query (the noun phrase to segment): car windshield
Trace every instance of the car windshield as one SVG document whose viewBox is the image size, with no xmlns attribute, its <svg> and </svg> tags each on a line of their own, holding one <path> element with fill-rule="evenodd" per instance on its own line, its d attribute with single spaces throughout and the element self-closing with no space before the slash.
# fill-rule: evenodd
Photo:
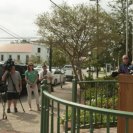
<svg viewBox="0 0 133 133">
<path fill-rule="evenodd" d="M 68 65 L 63 67 L 66 69 L 71 68 L 73 67 L 70 65 Z"/>
</svg>

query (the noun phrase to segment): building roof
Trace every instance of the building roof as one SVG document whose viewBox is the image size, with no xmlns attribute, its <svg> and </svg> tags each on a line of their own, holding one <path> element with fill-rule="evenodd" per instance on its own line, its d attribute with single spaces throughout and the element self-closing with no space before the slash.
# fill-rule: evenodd
<svg viewBox="0 0 133 133">
<path fill-rule="evenodd" d="M 11 53 L 19 53 L 17 52 L 21 53 L 25 53 L 32 52 L 32 49 L 33 45 L 31 44 L 0 44 L 0 52 L 6 53 L 10 52 Z"/>
</svg>

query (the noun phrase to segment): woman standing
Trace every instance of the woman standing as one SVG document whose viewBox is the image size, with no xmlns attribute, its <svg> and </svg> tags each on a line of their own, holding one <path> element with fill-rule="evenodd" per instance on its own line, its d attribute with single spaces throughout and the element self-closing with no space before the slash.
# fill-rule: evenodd
<svg viewBox="0 0 133 133">
<path fill-rule="evenodd" d="M 31 105 L 32 93 L 33 91 L 36 99 L 37 111 L 40 111 L 39 104 L 39 96 L 37 84 L 38 76 L 38 72 L 33 69 L 33 63 L 31 62 L 29 63 L 28 64 L 28 69 L 25 73 L 25 79 L 27 83 L 27 91 L 28 97 L 29 111 L 33 110 L 32 109 Z"/>
</svg>

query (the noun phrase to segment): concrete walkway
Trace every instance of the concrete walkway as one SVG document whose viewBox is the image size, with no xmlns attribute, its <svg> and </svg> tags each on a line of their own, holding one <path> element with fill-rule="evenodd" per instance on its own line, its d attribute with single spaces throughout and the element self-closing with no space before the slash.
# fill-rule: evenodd
<svg viewBox="0 0 133 133">
<path fill-rule="evenodd" d="M 24 113 L 21 107 L 19 101 L 18 104 L 18 113 L 14 113 L 12 109 L 11 110 L 12 113 L 7 114 L 7 120 L 0 120 L 0 133 L 39 133 L 40 131 L 40 112 L 36 111 L 36 105 L 35 100 L 33 95 L 32 105 L 33 111 L 29 111 L 28 109 L 29 109 L 27 102 L 27 98 L 26 96 L 21 98 L 22 103 L 26 112 Z M 56 96 L 67 100 L 71 100 L 71 92 L 72 84 L 67 82 L 63 87 L 62 90 L 60 86 L 58 86 L 54 87 L 54 92 L 52 94 Z M 2 104 L 0 102 L 0 119 L 2 118 L 2 114 L 3 110 Z"/>
<path fill-rule="evenodd" d="M 12 113 L 7 114 L 7 120 L 0 120 L 0 129 L 0 133 L 40 133 L 40 112 L 36 111 L 36 105 L 35 100 L 33 95 L 32 105 L 33 111 L 29 111 L 28 109 L 29 109 L 27 102 L 27 98 L 26 96 L 21 98 L 22 103 L 26 112 L 24 113 L 21 107 L 19 101 L 18 104 L 18 113 L 14 113 L 12 109 L 11 108 Z M 63 87 L 62 90 L 60 86 L 58 86 L 54 87 L 54 92 L 51 94 L 53 95 L 60 98 L 71 101 L 72 96 L 72 92 L 71 87 L 72 89 L 72 84 L 67 82 Z M 97 129 L 93 132 L 96 133 L 106 133 L 106 129 Z M 0 104 L 0 119 L 2 118 L 2 110 L 3 108 L 1 102 Z M 89 129 L 83 129 L 85 130 L 80 130 L 80 133 L 89 133 Z M 111 128 L 110 133 L 117 133 L 117 132 L 116 128 Z M 60 133 L 64 133 L 64 131 L 62 129 Z M 54 129 L 55 133 L 56 133 L 56 126 L 55 127 Z M 63 107 L 65 106 L 61 106 L 61 109 L 65 108 Z M 55 120 L 55 122 L 55 126 L 57 123 Z M 70 131 L 68 132 L 70 133 Z"/>
</svg>

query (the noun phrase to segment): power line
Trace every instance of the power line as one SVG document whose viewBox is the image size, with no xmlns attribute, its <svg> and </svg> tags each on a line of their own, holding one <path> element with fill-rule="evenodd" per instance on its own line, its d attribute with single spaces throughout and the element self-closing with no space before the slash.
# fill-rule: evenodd
<svg viewBox="0 0 133 133">
<path fill-rule="evenodd" d="M 6 30 L 0 27 L 0 31 L 1 30 L 8 34 L 16 39 L 21 39 L 17 37 L 11 33 L 10 33 Z"/>
<path fill-rule="evenodd" d="M 5 27 L 1 25 L 0 26 L 1 28 L 7 31 L 11 34 L 15 36 L 15 37 L 22 38 L 22 37 L 15 33 Z"/>
</svg>

